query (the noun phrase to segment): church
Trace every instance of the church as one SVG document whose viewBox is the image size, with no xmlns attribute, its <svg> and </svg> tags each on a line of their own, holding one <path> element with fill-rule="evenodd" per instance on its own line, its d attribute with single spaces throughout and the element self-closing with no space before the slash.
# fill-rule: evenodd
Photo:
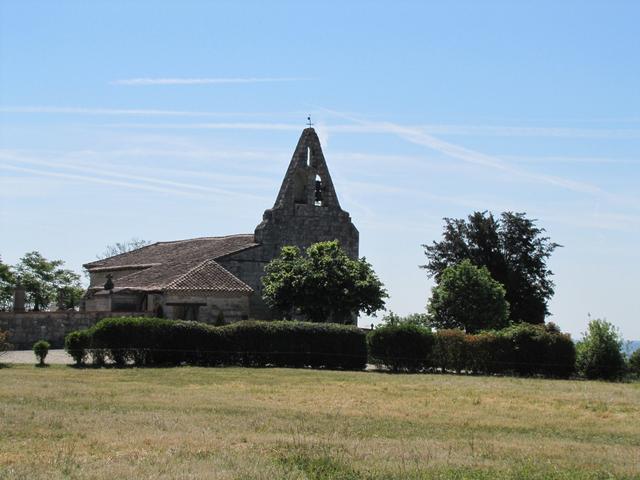
<svg viewBox="0 0 640 480">
<path fill-rule="evenodd" d="M 267 320 L 272 319 L 272 313 L 262 300 L 262 280 L 265 266 L 278 255 L 283 246 L 294 245 L 303 250 L 318 241 L 337 240 L 351 258 L 358 258 L 359 234 L 348 213 L 341 209 L 316 131 L 311 127 L 303 129 L 273 207 L 266 210 L 254 233 L 159 242 L 122 254 L 85 264 L 90 276 L 90 282 L 85 301 L 85 311 L 102 311 L 156 315 L 172 319 L 197 320 L 211 324 L 223 318 L 226 323 L 249 318 Z"/>
</svg>

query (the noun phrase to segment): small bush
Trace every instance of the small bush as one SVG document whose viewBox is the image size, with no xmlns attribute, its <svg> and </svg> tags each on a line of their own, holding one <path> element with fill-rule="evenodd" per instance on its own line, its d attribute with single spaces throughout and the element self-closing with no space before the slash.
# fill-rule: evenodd
<svg viewBox="0 0 640 480">
<path fill-rule="evenodd" d="M 640 348 L 634 351 L 629 358 L 629 372 L 636 377 L 640 379 Z"/>
<path fill-rule="evenodd" d="M 622 339 L 617 329 L 610 323 L 604 320 L 594 319 L 589 322 L 588 329 L 583 338 L 577 345 L 577 359 L 576 364 L 579 373 L 589 379 L 597 379 L 614 380 L 623 376 L 625 369 L 625 361 L 621 350 L 622 346 Z"/>
<path fill-rule="evenodd" d="M 381 326 L 370 332 L 367 339 L 371 361 L 376 364 L 386 366 L 393 371 L 405 371 L 414 372 L 423 370 L 428 367 L 435 338 L 429 329 L 410 323 L 395 323 Z"/>
<path fill-rule="evenodd" d="M 74 360 L 78 366 L 84 364 L 85 361 L 89 353 L 89 349 L 91 344 L 91 338 L 92 330 L 82 330 L 80 331 L 75 331 L 68 334 L 65 338 L 64 346 L 65 350 Z"/>
<path fill-rule="evenodd" d="M 38 360 L 40 366 L 45 366 L 45 359 L 49 351 L 50 347 L 50 343 L 44 340 L 39 340 L 33 345 L 33 349 L 34 353 Z"/>
<path fill-rule="evenodd" d="M 12 346 L 9 342 L 8 340 L 9 336 L 8 332 L 0 330 L 0 355 L 12 348 Z"/>
</svg>

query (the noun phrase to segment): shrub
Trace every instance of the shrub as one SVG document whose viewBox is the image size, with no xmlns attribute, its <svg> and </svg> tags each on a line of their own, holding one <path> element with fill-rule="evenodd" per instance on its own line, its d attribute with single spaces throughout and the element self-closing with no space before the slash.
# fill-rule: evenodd
<svg viewBox="0 0 640 480">
<path fill-rule="evenodd" d="M 575 373 L 576 367 L 576 347 L 569 333 L 556 333 L 558 334 L 549 333 L 546 353 L 546 367 L 541 373 L 550 376 L 563 378 L 567 378 Z"/>
<path fill-rule="evenodd" d="M 501 370 L 510 371 L 522 375 L 540 375 L 562 377 L 567 377 L 574 372 L 576 354 L 574 345 L 569 335 L 560 333 L 554 323 L 549 326 L 521 323 L 502 330 L 497 334 L 504 339 L 501 348 L 497 349 L 499 354 L 497 361 L 502 363 Z"/>
<path fill-rule="evenodd" d="M 432 296 L 428 305 L 428 310 L 431 323 L 438 328 L 460 328 L 469 333 L 474 333 L 485 329 L 500 328 L 508 325 L 509 306 L 505 298 L 505 290 L 504 286 L 492 278 L 486 267 L 477 267 L 467 259 L 458 264 L 445 268 L 438 280 L 438 284 L 432 289 Z"/>
<path fill-rule="evenodd" d="M 472 335 L 467 335 L 465 339 L 467 351 L 467 370 L 474 373 L 495 374 L 504 373 L 506 369 L 504 360 L 509 349 L 509 344 L 508 340 L 497 332 L 490 331 Z"/>
<path fill-rule="evenodd" d="M 8 341 L 9 336 L 8 332 L 7 332 L 0 330 L 0 355 L 1 355 L 8 350 L 12 348 L 12 346 Z"/>
<path fill-rule="evenodd" d="M 91 345 L 89 351 L 98 356 L 103 354 L 119 366 L 132 362 L 138 365 L 177 365 L 183 363 L 193 365 L 230 365 L 332 368 L 363 369 L 366 365 L 367 355 L 365 334 L 354 326 L 283 321 L 268 322 L 260 321 L 246 321 L 220 327 L 189 321 L 176 321 L 153 318 L 139 318 L 125 317 L 104 319 L 90 329 Z"/>
<path fill-rule="evenodd" d="M 405 371 L 414 372 L 423 370 L 428 367 L 434 341 L 433 335 L 429 329 L 412 323 L 397 323 L 380 326 L 368 334 L 367 340 L 371 361 L 379 365 L 385 365 L 393 371 Z"/>
<path fill-rule="evenodd" d="M 40 366 L 45 366 L 45 359 L 47 355 L 50 348 L 50 344 L 44 340 L 39 340 L 33 345 L 33 349 L 34 353 L 38 360 Z"/>
<path fill-rule="evenodd" d="M 194 322 L 176 321 L 164 319 L 143 317 L 115 317 L 102 320 L 93 327 L 91 335 L 92 351 L 101 352 L 118 366 L 123 366 L 132 361 L 136 366 L 166 364 L 178 364 L 182 362 L 197 364 L 201 356 L 201 345 L 211 327 Z M 193 337 L 200 337 L 200 343 Z"/>
<path fill-rule="evenodd" d="M 629 369 L 630 373 L 640 379 L 640 348 L 634 351 L 629 358 Z"/>
<path fill-rule="evenodd" d="M 276 321 L 272 322 L 252 321 L 242 321 L 220 328 L 232 353 L 231 363 L 249 366 L 259 366 L 268 365 L 288 367 L 298 367 L 362 369 L 366 366 L 367 354 L 365 334 L 356 327 L 337 324 L 320 324 L 304 322 Z"/>
<path fill-rule="evenodd" d="M 577 360 L 576 365 L 579 373 L 589 379 L 600 379 L 611 380 L 619 378 L 624 374 L 625 362 L 621 351 L 622 339 L 616 327 L 605 320 L 595 319 L 589 322 L 588 329 L 583 338 L 577 345 Z"/>
<path fill-rule="evenodd" d="M 459 373 L 463 370 L 468 369 L 470 359 L 467 342 L 467 336 L 461 329 L 445 329 L 443 330 L 438 330 L 435 335 L 435 343 L 432 358 L 432 363 L 434 367 L 439 368 L 443 371 L 454 371 Z"/>
<path fill-rule="evenodd" d="M 512 373 L 522 375 L 541 375 L 555 377 L 568 377 L 573 373 L 575 364 L 575 347 L 569 335 L 561 333 L 554 325 L 547 327 L 541 325 L 519 324 L 497 331 L 487 331 L 471 335 L 456 329 L 436 331 L 435 344 L 432 360 L 434 367 L 447 371 L 493 374 L 500 373 Z"/>
<path fill-rule="evenodd" d="M 82 330 L 80 331 L 75 331 L 68 334 L 65 338 L 64 347 L 68 354 L 73 358 L 77 365 L 82 365 L 85 361 L 88 354 L 91 343 L 91 338 L 92 330 Z"/>
</svg>

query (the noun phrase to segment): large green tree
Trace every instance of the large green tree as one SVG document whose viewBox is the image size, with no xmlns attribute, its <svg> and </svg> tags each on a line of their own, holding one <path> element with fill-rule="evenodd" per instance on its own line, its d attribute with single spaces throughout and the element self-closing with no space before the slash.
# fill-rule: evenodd
<svg viewBox="0 0 640 480">
<path fill-rule="evenodd" d="M 362 312 L 372 314 L 384 308 L 385 303 L 384 299 L 388 296 L 381 282 L 366 259 L 353 260 L 344 252 L 337 241 L 315 243 L 310 246 L 303 255 L 298 247 L 290 246 L 283 247 L 281 254 L 266 266 L 263 281 L 263 299 L 270 308 L 287 318 L 291 318 L 295 315 L 302 315 L 308 320 L 316 322 L 331 321 L 341 323 L 351 323 L 355 315 Z"/>
<path fill-rule="evenodd" d="M 509 308 L 505 296 L 505 289 L 500 283 L 493 279 L 486 267 L 476 267 L 467 258 L 459 264 L 445 268 L 440 278 L 438 285 L 432 289 L 432 296 L 428 306 L 429 319 L 432 326 L 444 329 L 459 328 L 469 333 L 475 333 L 481 330 L 490 329 L 499 329 L 507 326 L 509 321 L 508 316 Z"/>
<path fill-rule="evenodd" d="M 46 310 L 50 305 L 58 300 L 58 295 L 62 296 L 64 308 L 73 308 L 79 300 L 82 290 L 80 282 L 80 276 L 71 270 L 62 268 L 65 263 L 61 260 L 48 260 L 36 251 L 25 254 L 20 260 L 15 269 L 17 279 L 25 289 L 27 303 L 34 311 Z"/>
<path fill-rule="evenodd" d="M 458 264 L 468 258 L 474 265 L 486 267 L 493 278 L 502 284 L 506 290 L 506 298 L 510 306 L 510 321 L 515 322 L 543 323 L 548 313 L 548 302 L 554 293 L 554 284 L 551 279 L 552 273 L 547 266 L 547 260 L 555 249 L 560 246 L 544 235 L 545 230 L 536 226 L 535 221 L 527 218 L 525 213 L 503 212 L 498 220 L 489 212 L 475 212 L 466 219 L 444 218 L 445 223 L 442 240 L 428 245 L 423 245 L 428 260 L 427 264 L 422 266 L 438 283 L 446 268 Z"/>
</svg>

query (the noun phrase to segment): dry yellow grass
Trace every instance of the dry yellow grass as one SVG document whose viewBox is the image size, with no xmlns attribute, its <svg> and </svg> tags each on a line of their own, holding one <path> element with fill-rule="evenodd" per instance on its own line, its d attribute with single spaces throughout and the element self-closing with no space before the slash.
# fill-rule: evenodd
<svg viewBox="0 0 640 480">
<path fill-rule="evenodd" d="M 320 479 L 491 478 L 640 478 L 640 384 L 630 384 L 438 375 L 389 375 L 380 373 L 231 368 L 111 369 L 37 368 L 27 365 L 0 369 L 2 384 L 0 395 L 0 478 L 106 478 Z"/>
</svg>

